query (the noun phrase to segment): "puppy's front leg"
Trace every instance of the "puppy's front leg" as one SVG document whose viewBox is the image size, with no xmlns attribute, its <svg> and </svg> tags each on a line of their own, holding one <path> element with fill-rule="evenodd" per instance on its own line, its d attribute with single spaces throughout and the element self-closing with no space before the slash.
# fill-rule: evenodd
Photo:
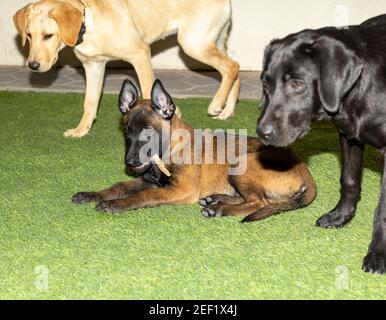
<svg viewBox="0 0 386 320">
<path fill-rule="evenodd" d="M 130 181 L 118 183 L 110 188 L 97 192 L 79 192 L 75 194 L 72 198 L 73 203 L 82 204 L 90 202 L 97 202 L 118 199 L 126 198 L 129 194 L 137 192 L 141 190 L 148 189 L 157 188 L 158 186 L 147 181 L 141 177 Z"/>
<path fill-rule="evenodd" d="M 363 271 L 380 274 L 386 274 L 386 158 L 384 154 L 383 176 L 382 179 L 382 188 L 378 206 L 376 210 L 373 228 L 372 240 L 369 247 L 368 253 L 363 262 Z"/>
<path fill-rule="evenodd" d="M 102 201 L 96 206 L 96 210 L 101 212 L 118 213 L 129 210 L 134 210 L 149 207 L 155 207 L 167 204 L 181 204 L 192 203 L 196 201 L 194 193 L 192 190 L 185 188 L 178 188 L 174 186 L 149 190 L 143 190 L 131 195 L 126 198 L 109 201 Z"/>
<path fill-rule="evenodd" d="M 342 167 L 340 183 L 341 183 L 341 197 L 336 207 L 329 213 L 321 217 L 316 223 L 316 225 L 325 228 L 340 228 L 346 225 L 354 217 L 358 200 L 361 192 L 361 178 L 363 165 L 364 145 L 356 142 L 349 141 L 345 135 L 340 134 L 340 143 L 342 155 Z"/>
</svg>

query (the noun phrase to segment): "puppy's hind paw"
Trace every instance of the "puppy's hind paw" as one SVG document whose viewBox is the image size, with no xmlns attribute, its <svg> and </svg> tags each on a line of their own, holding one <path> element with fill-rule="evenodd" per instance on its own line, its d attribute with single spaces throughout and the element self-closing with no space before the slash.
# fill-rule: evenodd
<svg viewBox="0 0 386 320">
<path fill-rule="evenodd" d="M 72 202 L 78 204 L 83 204 L 91 202 L 98 201 L 98 198 L 96 193 L 94 192 L 79 192 L 72 196 Z"/>
<path fill-rule="evenodd" d="M 221 206 L 217 205 L 213 205 L 211 206 L 207 206 L 202 209 L 201 212 L 203 215 L 204 216 L 208 218 L 222 217 L 222 211 Z"/>
<path fill-rule="evenodd" d="M 214 197 L 209 196 L 204 198 L 203 198 L 199 200 L 199 204 L 204 207 L 211 205 L 213 205 L 219 203 L 212 198 Z"/>
<path fill-rule="evenodd" d="M 208 218 L 212 218 L 216 217 L 216 211 L 208 207 L 206 207 L 201 210 L 202 215 Z"/>
</svg>

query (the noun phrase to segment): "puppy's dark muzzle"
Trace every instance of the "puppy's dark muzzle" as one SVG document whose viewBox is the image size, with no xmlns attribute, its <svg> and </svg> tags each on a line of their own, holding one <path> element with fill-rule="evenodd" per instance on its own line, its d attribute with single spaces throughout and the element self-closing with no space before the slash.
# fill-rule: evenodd
<svg viewBox="0 0 386 320">
<path fill-rule="evenodd" d="M 151 164 L 150 161 L 144 163 L 140 163 L 133 159 L 126 159 L 126 164 L 130 169 L 131 170 L 139 174 L 144 172 L 149 168 Z"/>
</svg>

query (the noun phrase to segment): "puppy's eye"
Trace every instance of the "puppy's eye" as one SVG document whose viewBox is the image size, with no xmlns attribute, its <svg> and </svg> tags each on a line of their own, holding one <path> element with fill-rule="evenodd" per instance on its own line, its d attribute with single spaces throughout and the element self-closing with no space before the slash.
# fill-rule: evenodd
<svg viewBox="0 0 386 320">
<path fill-rule="evenodd" d="M 31 39 L 31 33 L 27 32 L 26 34 L 29 39 Z"/>
<path fill-rule="evenodd" d="M 303 81 L 297 80 L 290 80 L 289 83 L 289 87 L 293 90 L 299 91 L 303 89 L 305 87 L 305 83 Z"/>
<path fill-rule="evenodd" d="M 53 36 L 53 34 L 45 34 L 43 38 L 45 39 L 43 40 L 48 40 L 52 38 Z"/>
</svg>

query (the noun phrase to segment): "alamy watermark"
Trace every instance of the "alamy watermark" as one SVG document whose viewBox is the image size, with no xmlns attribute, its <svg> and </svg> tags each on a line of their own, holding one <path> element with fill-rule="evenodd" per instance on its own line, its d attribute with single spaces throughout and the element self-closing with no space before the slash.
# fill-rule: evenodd
<svg viewBox="0 0 386 320">
<path fill-rule="evenodd" d="M 334 26 L 338 29 L 348 29 L 350 24 L 350 13 L 349 9 L 346 5 L 340 4 L 335 7 L 335 15 Z"/>
<path fill-rule="evenodd" d="M 160 132 L 152 128 L 143 129 L 139 135 L 139 139 L 143 144 L 139 152 L 139 159 L 143 164 L 151 161 L 152 156 L 162 154 L 162 161 L 166 164 L 186 165 L 197 164 L 219 164 L 223 165 L 227 164 L 230 166 L 229 171 L 229 175 L 241 175 L 245 173 L 247 169 L 247 152 L 248 144 L 247 129 L 241 129 L 240 130 L 230 129 L 225 130 L 219 129 L 213 130 L 207 129 L 188 129 L 182 128 L 171 130 L 169 123 L 164 123 Z"/>
<path fill-rule="evenodd" d="M 49 290 L 49 270 L 46 266 L 42 265 L 37 265 L 34 270 L 35 276 L 34 285 L 38 290 L 45 291 Z"/>
<path fill-rule="evenodd" d="M 350 278 L 349 269 L 348 267 L 344 265 L 341 265 L 336 267 L 335 272 L 336 273 L 335 286 L 337 290 L 349 290 L 350 288 Z"/>
</svg>

